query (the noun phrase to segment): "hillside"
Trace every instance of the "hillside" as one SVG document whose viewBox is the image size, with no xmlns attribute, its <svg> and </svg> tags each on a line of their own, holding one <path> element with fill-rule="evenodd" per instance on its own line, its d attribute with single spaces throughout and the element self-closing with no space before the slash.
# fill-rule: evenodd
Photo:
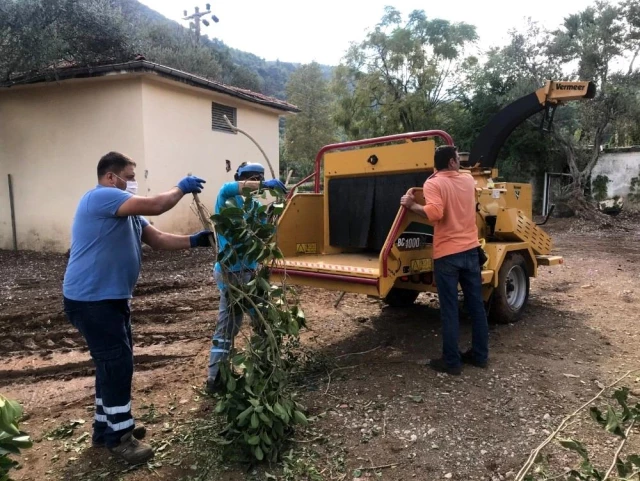
<svg viewBox="0 0 640 481">
<path fill-rule="evenodd" d="M 115 0 L 114 3 L 119 6 L 126 21 L 131 25 L 136 37 L 138 51 L 146 56 L 148 60 L 167 64 L 176 68 L 181 68 L 229 84 L 253 90 L 282 99 L 286 98 L 285 87 L 291 73 L 298 68 L 301 64 L 279 61 L 268 61 L 253 54 L 230 47 L 222 39 L 202 37 L 200 49 L 193 45 L 193 37 L 187 28 L 135 0 Z M 218 65 L 208 65 L 195 60 L 209 54 Z M 332 66 L 322 65 L 322 70 L 326 78 L 330 78 L 333 70 Z M 195 61 L 189 62 L 190 57 Z"/>
</svg>

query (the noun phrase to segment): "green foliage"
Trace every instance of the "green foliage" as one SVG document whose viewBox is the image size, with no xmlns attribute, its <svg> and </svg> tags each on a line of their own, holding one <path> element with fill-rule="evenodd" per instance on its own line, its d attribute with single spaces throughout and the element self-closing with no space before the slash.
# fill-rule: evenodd
<svg viewBox="0 0 640 481">
<path fill-rule="evenodd" d="M 134 52 L 129 36 L 125 19 L 115 0 L 1 0 L 0 9 L 5 20 L 0 26 L 0 81 L 6 81 L 15 76 L 43 72 L 46 68 L 53 74 L 56 68 L 72 64 L 85 65 L 91 63 L 116 62 L 130 59 Z"/>
<path fill-rule="evenodd" d="M 640 171 L 637 176 L 631 178 L 628 196 L 628 201 L 636 203 L 640 202 Z"/>
<path fill-rule="evenodd" d="M 10 481 L 9 471 L 19 465 L 18 462 L 9 458 L 10 455 L 19 455 L 22 449 L 26 449 L 32 447 L 32 442 L 28 435 L 19 429 L 18 422 L 23 413 L 21 406 L 16 402 L 0 395 L 0 481 Z"/>
<path fill-rule="evenodd" d="M 346 64 L 336 68 L 332 90 L 337 99 L 334 119 L 349 139 L 362 138 L 434 128 L 438 123 L 438 113 L 451 98 L 446 85 L 455 84 L 458 70 L 465 48 L 477 39 L 475 27 L 465 23 L 453 23 L 440 19 L 428 19 L 424 11 L 416 10 L 410 13 L 407 21 L 403 23 L 400 12 L 392 7 L 386 7 L 384 15 L 373 31 L 359 44 L 351 46 L 346 55 Z"/>
<path fill-rule="evenodd" d="M 143 54 L 147 60 L 179 69 L 217 81 L 284 99 L 286 82 L 300 64 L 276 61 L 267 61 L 249 53 L 230 48 L 221 41 L 202 35 L 199 44 L 195 40 L 194 33 L 188 29 L 134 0 L 0 0 L 0 14 L 3 20 L 0 24 L 0 82 L 20 76 L 47 73 L 54 79 L 56 69 L 72 65 L 92 65 L 133 60 L 136 54 Z M 332 67 L 322 66 L 323 76 L 327 79 Z"/>
<path fill-rule="evenodd" d="M 626 441 L 632 426 L 640 421 L 640 402 L 631 404 L 629 387 L 622 387 L 615 390 L 604 406 L 599 407 L 595 406 L 590 407 L 590 417 L 606 432 L 617 437 L 621 443 Z M 538 465 L 532 474 L 528 474 L 523 480 L 528 481 L 560 479 L 567 481 L 603 481 L 607 476 L 607 472 L 598 469 L 591 459 L 586 445 L 580 441 L 572 438 L 561 439 L 557 439 L 560 446 L 569 451 L 576 453 L 580 459 L 580 463 L 576 468 L 570 469 L 562 476 L 553 475 L 549 473 L 548 461 L 541 457 L 538 461 Z M 618 477 L 615 479 L 637 479 L 640 474 L 640 456 L 636 454 L 630 454 L 625 457 L 617 456 L 611 466 L 616 468 Z"/>
<path fill-rule="evenodd" d="M 297 344 L 300 329 L 305 326 L 305 317 L 294 291 L 285 285 L 273 285 L 269 279 L 270 264 L 283 257 L 275 242 L 276 228 L 273 221 L 283 210 L 283 203 L 273 204 L 271 209 L 257 201 L 251 193 L 245 192 L 243 206 L 238 206 L 234 199 L 229 200 L 219 214 L 212 216 L 218 232 L 228 240 L 227 246 L 219 253 L 218 258 L 227 281 L 230 308 L 250 315 L 252 319 L 252 333 L 243 350 L 232 350 L 229 364 L 222 364 L 220 371 L 226 389 L 215 411 L 224 416 L 228 424 L 224 432 L 225 443 L 233 444 L 258 461 L 266 460 L 270 462 L 277 460 L 296 425 L 304 425 L 308 423 L 304 407 L 298 402 L 291 376 L 298 361 L 294 348 Z M 246 263 L 259 262 L 258 267 L 252 280 L 243 286 L 233 282 L 228 273 L 230 268 L 240 258 Z"/>
<path fill-rule="evenodd" d="M 309 174 L 313 169 L 315 157 L 320 148 L 335 141 L 335 128 L 330 115 L 330 95 L 327 82 L 322 73 L 321 66 L 314 62 L 300 68 L 291 74 L 287 87 L 286 96 L 289 101 L 300 108 L 301 112 L 287 119 L 285 125 L 283 171 L 293 169 L 297 177 L 303 177 Z"/>
<path fill-rule="evenodd" d="M 598 175 L 593 179 L 592 184 L 592 195 L 596 201 L 602 201 L 608 198 L 608 184 L 612 181 L 605 175 Z"/>
<path fill-rule="evenodd" d="M 509 42 L 504 47 L 491 49 L 487 55 L 487 61 L 482 64 L 465 64 L 462 69 L 463 79 L 455 89 L 457 107 L 455 117 L 445 128 L 451 134 L 462 151 L 470 151 L 480 132 L 493 116 L 509 103 L 538 89 L 548 79 L 559 78 L 559 73 L 546 54 L 545 49 L 549 42 L 549 35 L 536 22 L 528 22 L 524 28 L 514 29 L 509 32 Z M 502 178 L 514 181 L 529 181 L 534 177 L 542 176 L 544 171 L 562 169 L 562 158 L 550 135 L 539 130 L 541 116 L 535 116 L 520 126 L 509 136 L 498 157 L 497 167 Z M 555 117 L 560 119 L 565 113 L 560 108 Z"/>
</svg>

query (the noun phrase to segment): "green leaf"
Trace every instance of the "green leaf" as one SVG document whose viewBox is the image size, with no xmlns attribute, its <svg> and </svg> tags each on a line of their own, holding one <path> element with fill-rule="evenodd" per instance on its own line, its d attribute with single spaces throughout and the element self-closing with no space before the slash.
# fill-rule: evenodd
<svg viewBox="0 0 640 481">
<path fill-rule="evenodd" d="M 279 421 L 276 421 L 272 424 L 274 424 L 274 430 L 280 439 L 284 437 L 284 428 L 283 424 Z"/>
<path fill-rule="evenodd" d="M 20 449 L 16 446 L 10 443 L 0 442 L 0 449 L 7 451 L 10 453 L 15 454 L 20 454 Z"/>
<path fill-rule="evenodd" d="M 249 445 L 253 445 L 254 446 L 259 444 L 260 442 L 260 438 L 258 435 L 254 435 L 250 437 L 249 437 L 248 441 L 247 441 Z"/>
<path fill-rule="evenodd" d="M 296 410 L 295 409 L 293 413 L 295 422 L 299 424 L 306 425 L 308 424 L 308 421 L 306 417 L 301 411 Z"/>
<path fill-rule="evenodd" d="M 12 441 L 14 445 L 21 449 L 24 449 L 32 447 L 33 443 L 28 435 L 21 435 L 23 436 L 14 437 Z"/>
<path fill-rule="evenodd" d="M 256 446 L 255 451 L 254 449 L 254 454 L 257 460 L 262 461 L 264 458 L 264 454 L 260 446 Z"/>
<path fill-rule="evenodd" d="M 567 449 L 571 450 L 577 453 L 586 461 L 590 460 L 589 459 L 588 453 L 584 444 L 577 440 L 571 439 L 558 439 L 560 445 Z"/>
<path fill-rule="evenodd" d="M 635 454 L 627 456 L 628 461 L 639 468 L 640 468 L 640 455 Z"/>
<path fill-rule="evenodd" d="M 251 417 L 251 424 L 250 422 L 251 428 L 256 429 L 259 427 L 259 419 L 258 414 L 254 412 Z"/>
<path fill-rule="evenodd" d="M 264 278 L 260 277 L 259 276 L 258 281 L 260 286 L 264 291 L 268 293 L 271 289 L 271 286 Z"/>
<path fill-rule="evenodd" d="M 616 467 L 618 474 L 620 478 L 625 478 L 632 472 L 626 464 L 618 457 L 616 459 Z"/>
<path fill-rule="evenodd" d="M 239 414 L 236 418 L 239 421 L 241 421 L 245 419 L 253 412 L 254 408 L 253 406 L 250 406 Z"/>
<path fill-rule="evenodd" d="M 19 420 L 22 417 L 23 413 L 22 407 L 15 401 L 8 399 L 7 400 L 7 406 L 11 408 L 14 421 L 14 422 Z"/>
<path fill-rule="evenodd" d="M 236 380 L 232 375 L 228 380 L 226 386 L 228 391 L 230 392 L 234 392 L 236 388 Z"/>
<path fill-rule="evenodd" d="M 620 422 L 616 413 L 610 405 L 607 412 L 607 424 L 605 428 L 609 432 L 610 432 L 619 436 L 625 436 L 620 426 Z"/>
<path fill-rule="evenodd" d="M 260 420 L 269 427 L 271 428 L 273 427 L 273 423 L 272 419 L 265 413 L 263 412 L 259 414 L 259 416 Z"/>
<path fill-rule="evenodd" d="M 260 436 L 262 440 L 266 445 L 270 446 L 272 445 L 272 441 L 269 436 L 267 432 L 263 430 L 260 434 Z"/>
<path fill-rule="evenodd" d="M 622 420 L 625 421 L 631 417 L 631 413 L 628 407 L 627 403 L 628 397 L 630 390 L 626 387 L 622 387 L 614 391 L 613 396 L 621 406 L 623 410 L 623 415 Z"/>
</svg>

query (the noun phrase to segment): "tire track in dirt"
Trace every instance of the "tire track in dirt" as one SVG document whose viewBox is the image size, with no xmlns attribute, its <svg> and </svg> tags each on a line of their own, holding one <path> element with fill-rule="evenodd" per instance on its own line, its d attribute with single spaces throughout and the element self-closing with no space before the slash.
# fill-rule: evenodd
<svg viewBox="0 0 640 481">
<path fill-rule="evenodd" d="M 91 359 L 77 362 L 68 363 L 61 365 L 50 365 L 33 368 L 0 370 L 0 386 L 6 385 L 18 382 L 23 383 L 38 382 L 49 379 L 61 379 L 67 381 L 73 378 L 79 377 L 92 376 L 95 372 L 95 368 Z M 159 368 L 169 364 L 174 365 L 185 360 L 192 359 L 197 354 L 171 355 L 162 355 L 142 354 L 140 355 L 134 355 L 134 366 L 137 371 L 144 371 Z"/>
</svg>

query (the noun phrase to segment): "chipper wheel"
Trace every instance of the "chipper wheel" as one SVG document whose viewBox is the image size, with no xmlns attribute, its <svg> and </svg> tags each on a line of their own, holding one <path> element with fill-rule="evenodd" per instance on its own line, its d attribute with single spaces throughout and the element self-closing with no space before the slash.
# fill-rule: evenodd
<svg viewBox="0 0 640 481">
<path fill-rule="evenodd" d="M 392 288 L 387 295 L 383 300 L 385 303 L 391 307 L 408 307 L 414 304 L 419 294 L 419 291 L 412 290 L 408 289 L 396 288 Z"/>
<path fill-rule="evenodd" d="M 498 273 L 498 285 L 494 290 L 492 302 L 489 313 L 490 321 L 501 324 L 513 323 L 520 319 L 527 304 L 529 296 L 530 282 L 525 259 L 520 253 L 508 253 Z"/>
</svg>

